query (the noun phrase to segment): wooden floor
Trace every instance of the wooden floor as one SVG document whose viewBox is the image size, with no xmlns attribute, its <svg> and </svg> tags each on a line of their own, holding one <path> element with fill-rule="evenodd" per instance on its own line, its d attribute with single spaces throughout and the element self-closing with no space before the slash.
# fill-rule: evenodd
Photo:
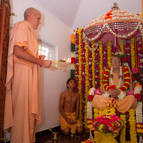
<svg viewBox="0 0 143 143">
<path fill-rule="evenodd" d="M 53 136 L 51 132 L 47 131 L 46 131 L 36 134 L 36 143 L 81 143 L 81 141 L 83 141 L 89 138 L 89 134 L 88 133 L 84 131 L 85 132 L 81 135 L 77 135 L 71 136 L 72 135 L 66 136 L 65 136 L 61 133 L 60 129 L 58 132 L 57 130 L 57 140 L 53 140 Z"/>
</svg>

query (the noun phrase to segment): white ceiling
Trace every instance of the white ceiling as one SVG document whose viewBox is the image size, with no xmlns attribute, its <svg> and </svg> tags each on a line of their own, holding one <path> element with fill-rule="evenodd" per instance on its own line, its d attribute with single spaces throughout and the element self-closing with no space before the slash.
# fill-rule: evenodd
<svg viewBox="0 0 143 143">
<path fill-rule="evenodd" d="M 50 12 L 65 23 L 67 25 L 71 27 L 72 27 L 74 23 L 74 19 L 75 19 L 78 8 L 80 4 L 80 1 L 82 0 L 35 0 L 37 3 Z"/>
<path fill-rule="evenodd" d="M 97 17 L 102 14 L 109 11 L 113 5 L 114 2 L 117 2 L 121 10 L 126 10 L 133 13 L 137 13 L 141 12 L 141 0 L 33 0 L 39 5 L 54 15 L 63 22 L 70 27 L 78 27 L 89 23 L 92 19 Z"/>
</svg>

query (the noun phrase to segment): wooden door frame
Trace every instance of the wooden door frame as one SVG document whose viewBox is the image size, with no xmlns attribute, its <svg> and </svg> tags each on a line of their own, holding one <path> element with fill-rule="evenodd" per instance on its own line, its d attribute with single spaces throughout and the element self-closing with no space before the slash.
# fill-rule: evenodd
<svg viewBox="0 0 143 143">
<path fill-rule="evenodd" d="M 5 98 L 6 90 L 5 85 L 6 81 L 7 65 L 7 60 L 8 50 L 9 36 L 9 32 L 10 16 L 10 7 L 9 0 L 0 0 L 0 143 L 3 143 L 4 141 L 4 134 L 3 130 L 4 120 L 4 110 Z"/>
</svg>

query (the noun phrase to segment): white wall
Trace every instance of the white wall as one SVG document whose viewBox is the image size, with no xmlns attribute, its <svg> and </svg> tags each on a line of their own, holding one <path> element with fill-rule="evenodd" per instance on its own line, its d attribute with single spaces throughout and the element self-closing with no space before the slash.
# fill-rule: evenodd
<svg viewBox="0 0 143 143">
<path fill-rule="evenodd" d="M 66 25 L 57 18 L 47 10 L 42 7 L 41 8 L 39 4 L 37 4 L 35 0 L 11 0 L 12 10 L 12 11 L 17 15 L 13 17 L 12 24 L 21 20 L 23 20 L 23 13 L 26 8 L 30 7 L 34 7 L 38 9 L 42 12 L 44 16 L 42 20 L 45 23 L 41 25 L 40 31 L 40 38 L 53 44 L 57 46 L 58 48 L 58 59 L 65 58 L 70 56 L 70 36 L 72 29 Z M 40 89 L 41 115 L 42 121 L 40 126 L 39 126 L 37 131 L 39 131 L 54 127 L 58 125 L 59 125 L 59 110 L 58 106 L 60 93 L 65 89 L 65 85 L 66 81 L 69 76 L 69 72 L 66 73 L 62 71 L 49 71 L 51 70 L 41 68 L 40 71 Z M 114 2 L 118 2 L 120 9 L 125 10 L 127 10 L 134 13 L 139 13 L 141 10 L 141 0 L 115 0 L 81 0 L 80 4 L 74 23 L 74 28 L 88 24 L 91 20 L 108 11 L 112 6 Z"/>
<path fill-rule="evenodd" d="M 141 11 L 141 0 L 81 0 L 80 3 L 80 5 L 74 22 L 74 26 L 72 27 L 76 28 L 79 27 L 83 27 L 83 26 L 88 24 L 92 19 L 96 18 L 101 15 L 109 11 L 113 5 L 114 2 L 117 2 L 120 9 L 122 10 L 126 10 L 133 13 L 140 13 Z"/>
<path fill-rule="evenodd" d="M 25 9 L 29 7 L 33 7 L 39 9 L 42 13 L 44 16 L 42 20 L 44 23 L 40 28 L 40 38 L 53 44 L 57 46 L 58 48 L 58 59 L 65 58 L 70 56 L 70 41 L 71 29 L 49 12 L 43 8 L 38 5 L 34 0 L 27 0 L 29 1 L 21 0 L 11 0 L 12 10 L 12 11 L 17 15 L 13 17 L 12 24 L 21 20 L 23 20 L 23 13 Z M 37 130 L 38 131 L 44 130 L 50 128 L 55 127 L 59 125 L 59 108 L 58 106 L 60 93 L 66 88 L 65 84 L 67 79 L 70 75 L 68 70 L 68 72 L 58 71 L 51 71 L 47 69 L 41 68 L 40 71 L 40 93 L 41 113 L 41 118 L 42 120 L 40 125 Z"/>
</svg>

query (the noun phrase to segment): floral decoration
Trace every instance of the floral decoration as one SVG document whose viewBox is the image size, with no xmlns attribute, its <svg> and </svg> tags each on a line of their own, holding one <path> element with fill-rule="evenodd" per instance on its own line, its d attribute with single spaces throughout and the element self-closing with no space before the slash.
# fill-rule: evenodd
<svg viewBox="0 0 143 143">
<path fill-rule="evenodd" d="M 130 80 L 131 80 L 130 78 L 130 74 L 129 70 L 127 66 L 123 65 L 122 68 L 123 72 L 124 82 L 123 86 L 119 87 L 119 90 L 124 91 L 128 90 L 130 85 Z M 110 73 L 111 68 L 106 68 L 103 76 L 103 85 L 105 90 L 107 91 L 112 88 L 116 88 L 115 85 L 111 85 L 110 87 L 109 83 L 109 79 Z"/>
<path fill-rule="evenodd" d="M 93 125 L 94 129 L 97 131 L 105 133 L 114 132 L 116 129 L 121 128 L 122 124 L 122 121 L 121 120 L 118 116 L 114 115 L 102 115 L 104 116 L 100 116 L 95 119 L 94 118 Z"/>
</svg>

